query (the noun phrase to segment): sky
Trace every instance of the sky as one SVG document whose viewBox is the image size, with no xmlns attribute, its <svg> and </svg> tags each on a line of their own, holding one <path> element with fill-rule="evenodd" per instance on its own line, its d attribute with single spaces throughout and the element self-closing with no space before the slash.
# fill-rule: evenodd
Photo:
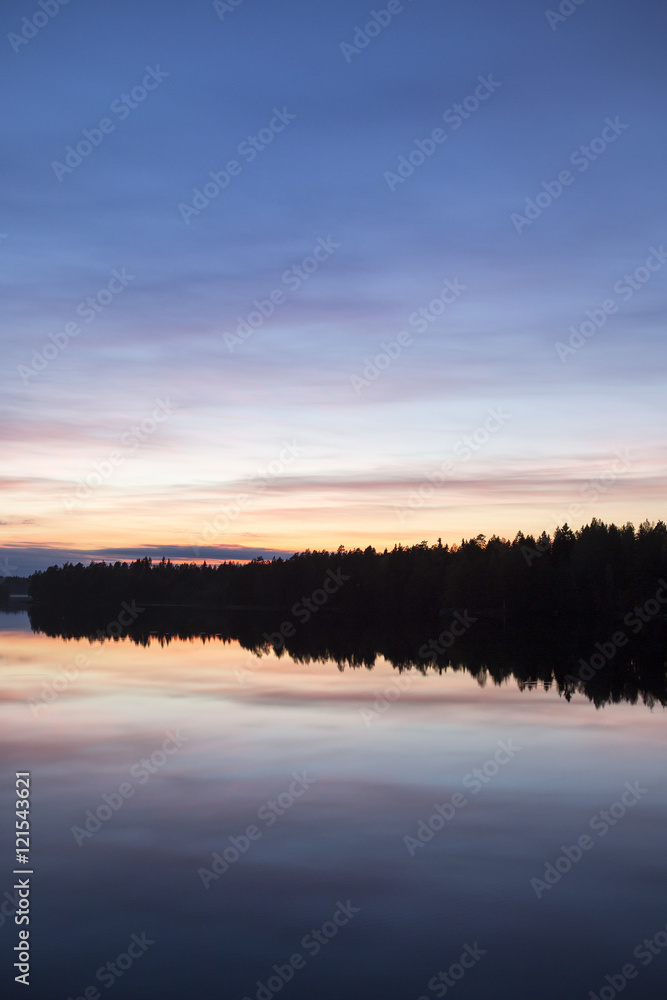
<svg viewBox="0 0 667 1000">
<path fill-rule="evenodd" d="M 88 558 L 266 558 L 308 548 L 367 547 L 553 530 L 557 524 L 657 520 L 663 515 L 666 483 L 664 325 L 667 279 L 664 116 L 666 8 L 656 0 L 566 0 L 550 9 L 535 0 L 335 0 L 242 0 L 206 2 L 10 0 L 0 12 L 4 93 L 0 230 L 2 309 L 0 576 Z"/>
</svg>

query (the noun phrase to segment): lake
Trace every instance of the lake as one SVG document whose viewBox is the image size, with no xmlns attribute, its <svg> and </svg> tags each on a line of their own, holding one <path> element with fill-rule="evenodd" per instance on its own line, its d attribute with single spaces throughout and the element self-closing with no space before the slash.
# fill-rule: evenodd
<svg viewBox="0 0 667 1000">
<path fill-rule="evenodd" d="M 620 993 L 634 1000 L 662 997 L 667 968 L 665 708 L 633 698 L 597 706 L 578 690 L 568 699 L 551 683 L 494 682 L 485 672 L 398 670 L 381 656 L 372 668 L 258 653 L 221 638 L 152 638 L 146 643 L 65 638 L 32 631 L 27 611 L 0 614 L 3 768 L 0 935 L 4 982 L 13 986 L 12 949 L 18 940 L 13 898 L 15 772 L 31 772 L 30 912 L 31 998 L 50 1000 L 111 995 L 119 1000 L 271 1000 L 417 1000 L 424 997 L 609 1000 Z"/>
</svg>

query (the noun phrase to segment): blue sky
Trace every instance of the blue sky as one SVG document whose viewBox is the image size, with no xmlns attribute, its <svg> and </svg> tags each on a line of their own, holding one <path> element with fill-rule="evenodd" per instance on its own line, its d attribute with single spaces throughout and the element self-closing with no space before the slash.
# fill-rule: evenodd
<svg viewBox="0 0 667 1000">
<path fill-rule="evenodd" d="M 100 2 L 92 6 L 70 0 L 43 24 L 38 3 L 11 3 L 3 8 L 5 108 L 0 228 L 4 291 L 2 398 L 3 557 L 25 571 L 74 554 L 192 554 L 196 542 L 214 545 L 222 554 L 421 541 L 582 524 L 594 516 L 619 521 L 661 517 L 665 492 L 663 331 L 665 311 L 664 50 L 667 13 L 658 2 L 561 4 L 563 21 L 539 4 L 421 0 L 384 4 L 244 0 L 237 5 Z M 197 189 L 213 195 L 196 214 L 185 212 Z M 237 164 L 222 191 L 210 178 L 232 161 Z M 239 323 L 254 313 L 255 330 L 240 338 Z M 591 336 L 573 332 L 591 317 L 599 317 Z M 460 291 L 442 301 L 446 280 Z M 166 400 L 159 422 L 150 415 Z"/>
</svg>

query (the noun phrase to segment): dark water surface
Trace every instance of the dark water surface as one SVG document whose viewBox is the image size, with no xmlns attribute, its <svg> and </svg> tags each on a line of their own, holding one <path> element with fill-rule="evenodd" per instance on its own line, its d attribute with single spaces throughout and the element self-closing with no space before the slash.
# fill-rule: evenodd
<svg viewBox="0 0 667 1000">
<path fill-rule="evenodd" d="M 568 700 L 553 687 L 483 684 L 465 672 L 399 672 L 380 658 L 373 669 L 340 669 L 335 662 L 296 662 L 288 655 L 254 655 L 234 641 L 93 642 L 32 633 L 26 613 L 0 615 L 3 767 L 2 792 L 0 948 L 4 991 L 41 1000 L 104 996 L 126 1000 L 270 1000 L 416 1000 L 421 997 L 599 1000 L 662 998 L 667 972 L 665 708 L 622 702 L 597 708 L 580 692 Z M 12 910 L 14 771 L 32 772 L 31 914 L 32 983 L 29 989 L 13 985 L 12 952 L 18 933 Z"/>
</svg>

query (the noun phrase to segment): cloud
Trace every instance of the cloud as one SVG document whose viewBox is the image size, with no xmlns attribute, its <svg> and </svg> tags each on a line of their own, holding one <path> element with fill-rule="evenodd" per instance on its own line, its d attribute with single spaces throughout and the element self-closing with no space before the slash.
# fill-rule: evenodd
<svg viewBox="0 0 667 1000">
<path fill-rule="evenodd" d="M 133 547 L 106 548 L 95 550 L 81 550 L 51 547 L 47 545 L 6 545 L 2 551 L 9 553 L 16 575 L 25 576 L 49 566 L 68 562 L 85 564 L 91 561 L 131 561 L 148 557 L 158 562 L 163 557 L 177 561 L 225 561 L 230 560 L 247 561 L 260 557 L 267 559 L 278 558 L 289 558 L 294 551 L 236 545 L 217 546 L 203 546 L 195 550 L 192 546 L 170 545 L 153 545 Z"/>
</svg>

